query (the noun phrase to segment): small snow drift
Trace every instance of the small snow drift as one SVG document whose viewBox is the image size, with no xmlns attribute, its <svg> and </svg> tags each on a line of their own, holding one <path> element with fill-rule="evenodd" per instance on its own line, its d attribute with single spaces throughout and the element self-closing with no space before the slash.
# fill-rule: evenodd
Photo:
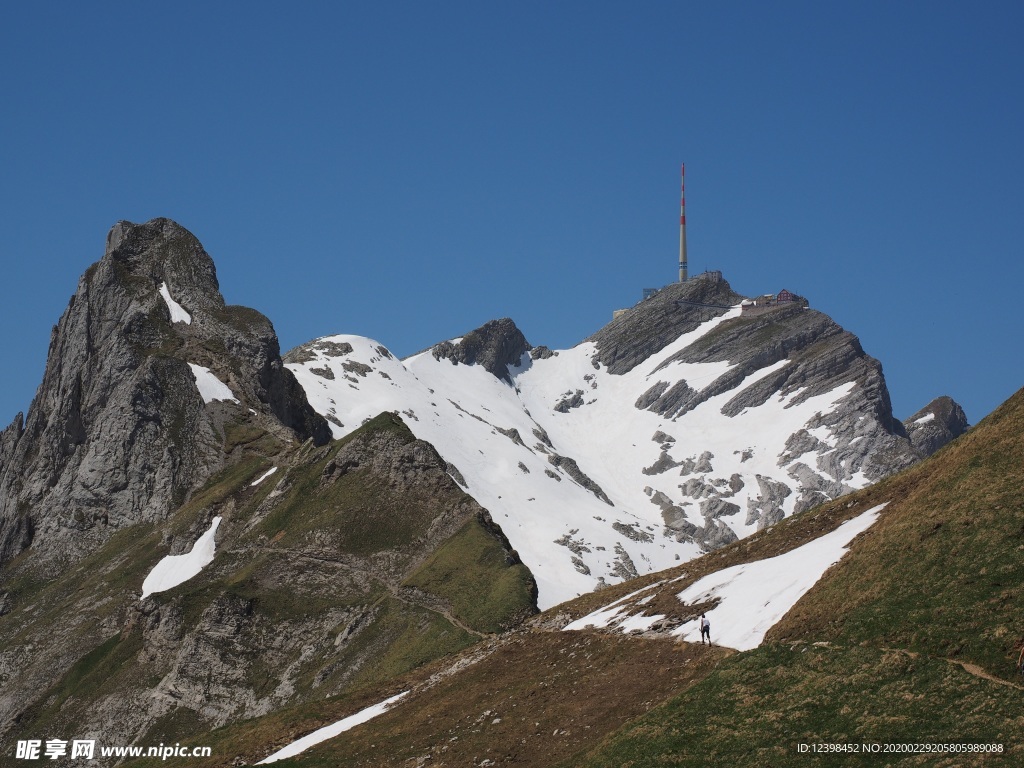
<svg viewBox="0 0 1024 768">
<path fill-rule="evenodd" d="M 195 364 L 189 363 L 195 379 L 197 387 L 205 403 L 209 404 L 216 400 L 239 402 L 229 387 L 222 382 L 207 368 Z"/>
<path fill-rule="evenodd" d="M 152 594 L 169 590 L 194 577 L 215 558 L 215 534 L 222 518 L 218 516 L 213 518 L 210 528 L 197 540 L 190 551 L 184 555 L 165 556 L 147 576 L 143 583 L 141 600 Z"/>
<path fill-rule="evenodd" d="M 191 315 L 179 304 L 171 297 L 169 289 L 165 281 L 160 286 L 159 291 L 169 309 L 172 323 L 180 322 L 187 324 L 191 324 L 192 320 Z"/>
<path fill-rule="evenodd" d="M 332 738 L 358 725 L 366 722 L 382 714 L 390 709 L 392 705 L 410 692 L 405 691 L 332 724 L 319 729 L 296 741 L 255 764 L 259 765 L 273 763 L 296 755 L 322 742 Z"/>
<path fill-rule="evenodd" d="M 254 481 L 250 483 L 250 487 L 254 487 L 258 485 L 276 472 L 278 468 L 277 466 L 273 466 L 263 474 Z"/>
</svg>

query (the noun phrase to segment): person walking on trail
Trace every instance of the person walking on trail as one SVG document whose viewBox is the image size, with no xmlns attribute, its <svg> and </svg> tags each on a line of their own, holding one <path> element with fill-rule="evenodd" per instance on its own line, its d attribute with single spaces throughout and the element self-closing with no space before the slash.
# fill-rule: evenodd
<svg viewBox="0 0 1024 768">
<path fill-rule="evenodd" d="M 705 614 L 701 615 L 700 623 L 701 641 L 703 645 L 705 641 L 705 637 L 707 637 L 707 644 L 711 645 L 710 634 L 710 623 Z"/>
</svg>

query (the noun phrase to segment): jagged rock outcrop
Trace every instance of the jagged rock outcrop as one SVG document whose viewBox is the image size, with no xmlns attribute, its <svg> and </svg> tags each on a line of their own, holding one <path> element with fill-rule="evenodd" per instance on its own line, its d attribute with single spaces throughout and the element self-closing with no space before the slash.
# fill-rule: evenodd
<svg viewBox="0 0 1024 768">
<path fill-rule="evenodd" d="M 479 365 L 503 381 L 511 382 L 508 371 L 508 366 L 519 366 L 522 356 L 532 348 L 522 333 L 511 319 L 503 318 L 489 322 L 463 336 L 456 344 L 447 341 L 437 345 L 431 350 L 435 359 L 448 359 L 455 363 Z"/>
<path fill-rule="evenodd" d="M 948 396 L 941 396 L 907 419 L 903 423 L 909 438 L 916 449 L 924 456 L 930 455 L 945 445 L 966 432 L 969 427 L 966 416 L 962 408 Z"/>
<path fill-rule="evenodd" d="M 325 420 L 311 409 L 301 388 L 282 363 L 274 327 L 262 314 L 244 307 L 226 306 L 220 293 L 213 262 L 193 234 L 167 218 L 142 224 L 119 222 L 109 232 L 105 256 L 86 271 L 53 333 L 43 380 L 24 420 L 19 416 L 0 438 L 0 565 L 31 544 L 43 558 L 70 561 L 91 550 L 117 530 L 141 521 L 160 521 L 226 461 L 250 431 L 271 431 L 280 439 L 327 441 L 331 434 Z M 236 401 L 203 401 L 191 364 L 205 368 L 230 389 Z"/>
<path fill-rule="evenodd" d="M 636 307 L 624 313 L 586 340 L 596 343 L 598 352 L 594 359 L 615 374 L 625 373 L 664 348 L 683 334 L 691 331 L 710 318 L 725 313 L 729 307 L 738 303 L 744 298 L 733 291 L 727 281 L 710 274 L 700 276 L 686 283 L 677 283 L 666 286 Z"/>
</svg>

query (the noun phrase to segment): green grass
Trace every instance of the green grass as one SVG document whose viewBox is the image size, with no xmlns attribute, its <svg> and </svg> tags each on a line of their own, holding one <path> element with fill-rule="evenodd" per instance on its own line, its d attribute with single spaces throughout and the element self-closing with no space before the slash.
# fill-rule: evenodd
<svg viewBox="0 0 1024 768">
<path fill-rule="evenodd" d="M 72 722 L 88 708 L 89 703 L 105 696 L 122 692 L 140 673 L 140 668 L 133 663 L 142 647 L 141 635 L 118 633 L 84 655 L 35 703 L 19 716 L 19 723 L 14 730 L 19 734 L 62 733 L 61 723 Z"/>
<path fill-rule="evenodd" d="M 364 441 L 371 452 L 375 442 L 397 437 L 400 443 L 409 444 L 416 439 L 401 420 L 389 413 L 383 413 L 323 452 L 313 461 L 291 473 L 292 484 L 286 495 L 260 524 L 260 531 L 284 547 L 304 546 L 313 535 L 319 537 L 323 531 L 330 531 L 338 551 L 365 556 L 384 550 L 405 550 L 426 534 L 445 499 L 439 499 L 433 492 L 416 489 L 398 491 L 379 473 L 369 466 L 359 465 L 326 480 L 325 471 L 334 460 L 344 461 L 346 447 L 355 440 Z M 451 502 L 460 492 L 453 485 L 446 499 Z"/>
<path fill-rule="evenodd" d="M 514 625 L 533 612 L 533 576 L 523 564 L 509 564 L 505 551 L 496 539 L 487 532 L 477 519 L 473 518 L 466 523 L 460 531 L 430 556 L 422 566 L 406 580 L 406 584 L 445 598 L 451 604 L 454 615 L 477 631 L 495 633 Z"/>
<path fill-rule="evenodd" d="M 284 446 L 282 441 L 246 415 L 235 418 L 224 426 L 224 450 L 226 454 L 230 454 L 238 447 L 261 456 L 273 456 L 280 453 Z"/>
<path fill-rule="evenodd" d="M 945 661 L 911 655 L 904 652 L 862 647 L 819 647 L 800 644 L 796 646 L 773 645 L 728 658 L 715 671 L 684 694 L 656 708 L 605 741 L 585 759 L 573 763 L 586 768 L 671 765 L 676 766 L 743 765 L 801 766 L 845 764 L 844 757 L 854 765 L 935 764 L 933 755 L 906 760 L 907 754 L 816 755 L 797 751 L 800 744 L 846 744 L 856 748 L 864 744 L 963 743 L 1002 744 L 1005 752 L 991 764 L 1018 764 L 1024 756 L 1024 744 L 1019 737 L 1021 725 L 1020 691 L 978 678 Z M 948 764 L 967 764 L 962 754 Z"/>
<path fill-rule="evenodd" d="M 380 604 L 381 611 L 374 620 L 374 625 L 369 632 L 364 631 L 358 635 L 349 653 L 352 655 L 375 648 L 372 663 L 366 665 L 353 680 L 353 685 L 360 686 L 372 683 L 383 683 L 436 659 L 453 654 L 477 642 L 477 638 L 453 625 L 440 615 L 426 609 L 386 597 Z"/>
<path fill-rule="evenodd" d="M 848 644 L 864 643 L 901 647 L 935 656 L 955 658 L 975 663 L 997 676 L 1012 677 L 1017 655 L 1024 641 L 1024 621 L 1019 610 L 1024 601 L 1024 452 L 1019 435 L 1024 434 L 1024 394 L 1019 394 L 973 430 L 925 462 L 871 489 L 876 499 L 892 501 L 860 546 L 854 548 L 795 608 L 768 636 L 777 640 L 816 639 Z"/>
</svg>

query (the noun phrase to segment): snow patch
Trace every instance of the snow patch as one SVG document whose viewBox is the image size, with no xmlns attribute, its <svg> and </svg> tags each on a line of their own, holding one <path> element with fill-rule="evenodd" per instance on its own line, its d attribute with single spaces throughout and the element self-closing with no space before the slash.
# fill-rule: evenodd
<svg viewBox="0 0 1024 768">
<path fill-rule="evenodd" d="M 239 402 L 229 387 L 222 382 L 207 368 L 195 364 L 189 363 L 195 379 L 197 387 L 205 403 L 210 403 L 216 400 Z"/>
<path fill-rule="evenodd" d="M 682 603 L 692 604 L 719 599 L 719 606 L 706 612 L 715 644 L 748 651 L 760 645 L 765 635 L 821 577 L 829 567 L 839 561 L 848 550 L 850 541 L 873 524 L 886 504 L 881 504 L 842 524 L 835 530 L 783 555 L 727 568 L 705 576 L 677 595 Z M 645 616 L 641 607 L 648 599 L 636 600 L 632 599 L 649 588 L 645 588 L 617 600 L 565 626 L 563 631 L 579 630 L 588 627 L 617 629 L 627 634 L 636 630 L 647 631 L 665 616 L 659 615 Z M 670 634 L 695 642 L 700 630 L 684 625 Z"/>
<path fill-rule="evenodd" d="M 191 324 L 192 319 L 190 314 L 179 304 L 171 297 L 167 284 L 164 281 L 160 286 L 159 291 L 169 309 L 172 323 L 181 322 L 187 324 Z"/>
<path fill-rule="evenodd" d="M 932 412 L 930 412 L 912 422 L 915 424 L 923 424 L 931 421 L 935 419 L 935 414 Z"/>
<path fill-rule="evenodd" d="M 730 567 L 704 577 L 679 594 L 678 598 L 687 605 L 718 599 L 719 605 L 706 613 L 711 624 L 712 638 L 716 644 L 748 651 L 760 645 L 765 635 L 821 577 L 827 569 L 842 558 L 854 538 L 873 524 L 886 504 L 881 504 L 842 524 L 835 530 L 783 555 Z M 671 633 L 681 637 L 690 632 L 694 641 L 699 635 L 699 629 L 684 626 Z"/>
<path fill-rule="evenodd" d="M 294 742 L 255 764 L 257 765 L 268 764 L 297 755 L 313 746 L 339 735 L 358 725 L 366 722 L 382 714 L 390 709 L 392 705 L 410 692 L 405 691 L 332 724 L 321 728 Z"/>
<path fill-rule="evenodd" d="M 250 487 L 254 487 L 258 485 L 263 481 L 272 475 L 279 469 L 275 466 L 269 469 L 262 475 L 250 484 Z"/>
<path fill-rule="evenodd" d="M 210 528 L 196 541 L 189 553 L 181 555 L 166 556 L 152 569 L 143 582 L 141 599 L 145 599 L 148 595 L 171 589 L 195 576 L 215 558 L 215 534 L 221 520 L 220 515 L 212 519 Z"/>
</svg>

